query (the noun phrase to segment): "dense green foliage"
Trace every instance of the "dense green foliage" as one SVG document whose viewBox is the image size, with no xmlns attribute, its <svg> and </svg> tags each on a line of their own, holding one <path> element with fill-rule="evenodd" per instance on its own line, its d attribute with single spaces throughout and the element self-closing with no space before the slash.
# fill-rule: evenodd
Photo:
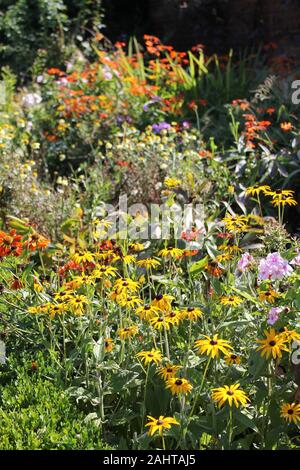
<svg viewBox="0 0 300 470">
<path fill-rule="evenodd" d="M 38 361 L 31 361 L 28 355 L 22 358 L 10 354 L 7 366 L 1 366 L 0 379 L 1 388 L 0 397 L 0 420 L 1 424 L 0 449 L 11 450 L 20 450 L 29 449 L 33 450 L 46 449 L 66 450 L 71 449 L 102 449 L 107 447 L 103 446 L 99 429 L 91 422 L 85 422 L 83 413 L 78 410 L 64 391 L 48 377 L 52 368 L 46 368 L 41 354 L 37 355 Z"/>
<path fill-rule="evenodd" d="M 54 61 L 58 65 L 62 65 L 64 60 L 70 56 L 74 50 L 71 43 L 82 43 L 87 32 L 100 27 L 102 15 L 101 0 L 16 0 L 0 0 L 0 65 L 8 65 L 19 75 L 19 79 L 27 77 L 33 67 L 37 68 L 44 64 L 51 65 Z"/>
</svg>

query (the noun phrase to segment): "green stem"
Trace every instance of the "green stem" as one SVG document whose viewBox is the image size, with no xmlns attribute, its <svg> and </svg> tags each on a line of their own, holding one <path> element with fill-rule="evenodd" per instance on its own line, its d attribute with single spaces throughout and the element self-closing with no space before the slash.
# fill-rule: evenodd
<svg viewBox="0 0 300 470">
<path fill-rule="evenodd" d="M 209 366 L 211 361 L 211 357 L 209 357 L 209 358 L 206 365 L 203 375 L 199 390 L 198 391 L 195 397 L 192 409 L 189 416 L 189 420 L 191 418 L 195 410 L 196 405 L 199 397 L 202 391 L 202 390 L 208 369 Z"/>
</svg>

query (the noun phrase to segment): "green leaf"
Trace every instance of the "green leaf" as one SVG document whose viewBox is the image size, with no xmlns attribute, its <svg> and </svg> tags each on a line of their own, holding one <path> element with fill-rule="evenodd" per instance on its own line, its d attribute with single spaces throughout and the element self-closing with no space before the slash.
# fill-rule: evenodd
<svg viewBox="0 0 300 470">
<path fill-rule="evenodd" d="M 191 276 L 194 276 L 203 270 L 207 264 L 208 260 L 208 256 L 205 256 L 205 257 L 198 261 L 192 264 L 189 269 Z"/>
</svg>

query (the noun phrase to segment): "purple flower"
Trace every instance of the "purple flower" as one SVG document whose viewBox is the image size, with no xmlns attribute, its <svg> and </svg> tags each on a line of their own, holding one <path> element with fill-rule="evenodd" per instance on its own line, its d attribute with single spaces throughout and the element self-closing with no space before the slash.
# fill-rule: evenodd
<svg viewBox="0 0 300 470">
<path fill-rule="evenodd" d="M 237 266 L 238 270 L 242 272 L 244 272 L 248 270 L 253 262 L 254 262 L 254 257 L 247 252 L 245 253 L 244 253 L 239 261 L 238 260 Z"/>
<path fill-rule="evenodd" d="M 153 95 L 151 98 L 152 101 L 154 102 L 158 102 L 162 101 L 162 98 L 161 97 L 157 95 Z"/>
<path fill-rule="evenodd" d="M 292 269 L 287 260 L 283 259 L 278 252 L 268 254 L 266 258 L 261 260 L 259 265 L 259 269 L 258 278 L 261 280 L 272 280 L 281 279 L 291 273 Z"/>
<path fill-rule="evenodd" d="M 299 254 L 294 258 L 292 259 L 294 260 L 291 260 L 290 264 L 297 266 L 300 266 L 300 254 Z"/>
<path fill-rule="evenodd" d="M 267 323 L 270 325 L 274 325 L 279 318 L 280 314 L 281 313 L 283 309 L 279 307 L 272 307 L 268 313 L 268 318 Z"/>
<path fill-rule="evenodd" d="M 182 123 L 182 127 L 188 129 L 192 126 L 191 125 L 189 121 L 183 121 Z"/>
<path fill-rule="evenodd" d="M 169 129 L 172 126 L 166 122 L 159 122 L 161 123 L 153 124 L 152 126 L 153 132 L 156 134 L 160 133 L 163 130 Z"/>
</svg>

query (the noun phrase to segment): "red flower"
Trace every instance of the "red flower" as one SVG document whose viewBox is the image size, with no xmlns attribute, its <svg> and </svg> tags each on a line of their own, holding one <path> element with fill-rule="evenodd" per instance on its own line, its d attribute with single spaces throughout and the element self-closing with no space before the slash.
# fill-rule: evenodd
<svg viewBox="0 0 300 470">
<path fill-rule="evenodd" d="M 22 247 L 21 236 L 16 234 L 16 230 L 12 230 L 8 233 L 6 233 L 2 231 L 0 233 L 0 257 L 2 257 L 7 256 L 11 254 L 14 256 L 19 256 L 22 252 Z"/>
<path fill-rule="evenodd" d="M 47 247 L 49 245 L 50 241 L 43 236 L 35 232 L 33 234 L 29 235 L 28 239 L 24 244 L 30 251 L 34 251 L 38 249 L 42 249 Z"/>
</svg>

